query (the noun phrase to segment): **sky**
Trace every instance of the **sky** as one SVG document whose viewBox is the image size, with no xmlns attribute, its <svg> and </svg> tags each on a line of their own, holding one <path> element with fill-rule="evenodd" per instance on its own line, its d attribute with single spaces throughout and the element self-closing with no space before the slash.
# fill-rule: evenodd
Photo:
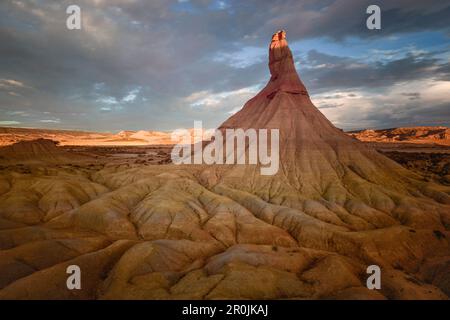
<svg viewBox="0 0 450 320">
<path fill-rule="evenodd" d="M 170 130 L 193 127 L 194 121 L 202 121 L 205 128 L 216 127 L 238 110 L 266 84 L 269 78 L 268 61 L 268 47 L 272 33 L 285 28 L 298 71 L 315 105 L 338 127 L 346 130 L 408 126 L 450 126 L 450 1 L 392 0 L 388 1 L 342 0 L 220 0 L 27 0 L 1 0 L 0 7 L 0 126 L 69 129 L 116 132 L 122 130 Z M 369 30 L 366 26 L 366 7 L 375 3 L 381 7 L 381 30 Z M 76 4 L 81 8 L 81 30 L 70 30 L 66 28 L 67 6 Z"/>
</svg>

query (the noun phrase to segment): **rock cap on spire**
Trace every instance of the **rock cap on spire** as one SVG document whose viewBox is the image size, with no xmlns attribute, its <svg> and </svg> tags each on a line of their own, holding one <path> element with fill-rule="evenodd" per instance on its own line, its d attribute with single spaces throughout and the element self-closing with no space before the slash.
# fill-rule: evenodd
<svg viewBox="0 0 450 320">
<path fill-rule="evenodd" d="M 269 49 L 269 67 L 271 75 L 271 78 L 264 91 L 270 91 L 269 93 L 265 92 L 268 96 L 272 96 L 275 92 L 282 91 L 292 93 L 309 95 L 308 94 L 296 71 L 293 56 L 286 39 L 286 30 L 280 30 L 273 34 Z"/>
</svg>

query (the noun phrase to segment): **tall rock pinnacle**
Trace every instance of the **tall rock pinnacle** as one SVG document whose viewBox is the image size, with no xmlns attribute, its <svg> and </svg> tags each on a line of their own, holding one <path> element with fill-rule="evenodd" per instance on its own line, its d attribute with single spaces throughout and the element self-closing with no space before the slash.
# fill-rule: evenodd
<svg viewBox="0 0 450 320">
<path fill-rule="evenodd" d="M 286 39 L 286 33 L 283 29 L 275 33 L 272 38 L 269 49 L 269 67 L 271 75 L 271 78 L 266 88 L 267 90 L 267 95 L 272 95 L 279 91 L 283 91 L 292 93 L 308 95 L 308 94 L 296 71 L 293 56 Z"/>
<path fill-rule="evenodd" d="M 261 177 L 257 172 L 258 168 L 248 166 L 234 167 L 224 176 L 226 184 L 236 189 L 249 190 L 254 194 L 263 195 L 267 194 L 265 179 L 279 182 L 279 195 L 291 204 L 297 202 L 300 207 L 304 199 L 321 199 L 342 205 L 355 198 L 363 199 L 364 204 L 374 206 L 377 210 L 386 211 L 393 210 L 385 204 L 391 204 L 400 189 L 405 193 L 415 189 L 427 188 L 426 194 L 446 203 L 450 203 L 450 197 L 430 189 L 430 186 L 421 185 L 419 178 L 375 150 L 350 137 L 333 125 L 314 105 L 297 73 L 292 53 L 288 46 L 285 31 L 278 31 L 272 37 L 269 48 L 269 66 L 271 77 L 266 86 L 254 97 L 247 102 L 242 109 L 223 123 L 218 129 L 237 128 L 278 129 L 280 134 L 279 146 L 280 154 L 280 169 L 275 177 Z M 374 193 L 379 197 L 373 202 Z M 252 177 L 252 179 L 242 179 L 242 177 Z"/>
</svg>

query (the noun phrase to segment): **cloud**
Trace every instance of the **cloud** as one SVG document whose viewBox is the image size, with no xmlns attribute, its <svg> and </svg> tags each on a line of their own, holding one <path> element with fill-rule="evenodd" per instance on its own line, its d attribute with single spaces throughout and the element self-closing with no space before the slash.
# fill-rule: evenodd
<svg viewBox="0 0 450 320">
<path fill-rule="evenodd" d="M 245 68 L 247 67 L 263 61 L 266 59 L 267 49 L 265 48 L 251 46 L 241 48 L 236 51 L 232 52 L 218 52 L 213 59 L 214 61 L 223 62 L 235 68 Z"/>
<path fill-rule="evenodd" d="M 196 92 L 190 95 L 184 99 L 191 107 L 216 107 L 222 104 L 226 101 L 232 100 L 238 98 L 245 98 L 249 99 L 257 93 L 260 88 L 257 84 L 256 86 L 253 86 L 231 91 L 221 92 L 217 93 L 213 93 L 209 91 L 204 91 Z"/>
<path fill-rule="evenodd" d="M 13 125 L 17 125 L 21 123 L 17 121 L 2 120 L 1 122 L 0 120 L 0 125 L 8 126 Z"/>
<path fill-rule="evenodd" d="M 95 101 L 102 103 L 110 105 L 109 104 L 115 105 L 113 104 L 118 104 L 118 102 L 115 97 L 107 96 L 99 98 Z"/>
<path fill-rule="evenodd" d="M 309 83 L 309 88 L 314 92 L 321 92 L 332 89 L 343 88 L 362 88 L 373 89 L 392 86 L 395 83 L 426 78 L 439 79 L 450 79 L 450 62 L 441 60 L 435 57 L 436 53 L 423 52 L 417 53 L 407 52 L 404 57 L 384 62 L 380 61 L 371 62 L 367 62 L 363 59 L 335 56 L 319 52 L 315 50 L 310 50 L 306 56 L 306 60 L 300 65 L 300 72 L 304 81 Z"/>
<path fill-rule="evenodd" d="M 408 97 L 410 101 L 411 100 L 415 100 L 420 99 L 420 92 L 404 92 L 406 93 L 402 93 L 402 95 Z"/>
<path fill-rule="evenodd" d="M 44 123 L 60 123 L 60 120 L 58 119 L 42 119 L 44 120 L 39 120 L 39 122 Z"/>
<path fill-rule="evenodd" d="M 272 14 L 263 27 L 287 28 L 292 39 L 300 39 L 308 37 L 319 37 L 324 36 L 341 41 L 349 37 L 354 36 L 369 38 L 384 37 L 401 33 L 407 33 L 422 30 L 448 30 L 449 26 L 446 22 L 450 16 L 450 5 L 441 1 L 428 1 L 412 0 L 407 2 L 400 0 L 385 1 L 379 4 L 381 11 L 382 29 L 378 32 L 366 29 L 366 8 L 374 2 L 370 0 L 349 0 L 297 1 L 293 0 L 289 1 L 275 1 L 265 2 L 265 6 L 261 7 L 261 11 L 265 9 Z"/>
<path fill-rule="evenodd" d="M 127 95 L 122 98 L 122 102 L 134 102 L 137 97 L 141 89 L 139 88 L 135 88 L 137 89 L 130 90 Z"/>
<path fill-rule="evenodd" d="M 0 88 L 10 88 L 17 87 L 22 88 L 26 86 L 22 83 L 22 82 L 11 79 L 0 79 Z"/>
<path fill-rule="evenodd" d="M 425 79 L 444 81 L 449 77 L 448 47 L 439 54 L 426 47 L 408 48 L 391 46 L 410 37 L 411 32 L 431 32 L 449 35 L 450 5 L 442 1 L 394 0 L 382 4 L 382 30 L 378 32 L 369 31 L 365 26 L 365 9 L 370 2 L 365 0 L 246 0 L 209 1 L 143 0 L 81 0 L 77 2 L 82 11 L 82 30 L 67 30 L 65 26 L 66 8 L 72 0 L 15 1 L 0 1 L 0 41 L 9 45 L 0 47 L 0 110 L 25 110 L 29 116 L 14 115 L 7 121 L 20 121 L 23 126 L 53 125 L 39 120 L 59 119 L 61 127 L 94 130 L 150 129 L 168 130 L 175 127 L 191 126 L 193 120 L 203 119 L 207 126 L 216 126 L 226 119 L 233 110 L 239 109 L 252 94 L 244 89 L 265 84 L 269 77 L 267 65 L 267 48 L 270 37 L 274 30 L 286 27 L 290 43 L 307 39 L 318 42 L 317 50 L 305 52 L 307 60 L 298 65 L 302 78 L 313 95 L 335 90 L 352 89 L 362 96 L 388 90 L 390 86 L 406 81 Z M 335 43 L 354 49 L 351 38 L 357 38 L 369 45 L 378 39 L 384 44 L 374 46 L 372 52 L 340 55 L 326 48 Z M 345 107 L 330 99 L 319 108 L 344 112 Z M 196 93 L 205 94 L 190 102 L 185 99 Z M 448 98 L 443 97 L 439 102 L 444 103 Z M 406 88 L 403 92 L 417 92 Z M 399 95 L 403 100 L 412 98 Z"/>
<path fill-rule="evenodd" d="M 330 98 L 325 94 L 312 95 L 312 101 L 317 105 L 325 115 L 339 127 L 348 130 L 367 128 L 383 128 L 403 126 L 426 125 L 449 125 L 450 113 L 450 101 L 444 97 L 450 92 L 450 81 L 438 81 L 430 79 L 422 79 L 404 83 L 399 83 L 381 92 L 372 92 L 362 91 L 358 89 L 354 91 L 334 91 L 334 98 Z M 337 108 L 320 108 L 322 104 L 328 104 L 340 106 Z M 415 90 L 405 95 L 405 90 Z M 420 89 L 420 93 L 416 90 Z"/>
</svg>

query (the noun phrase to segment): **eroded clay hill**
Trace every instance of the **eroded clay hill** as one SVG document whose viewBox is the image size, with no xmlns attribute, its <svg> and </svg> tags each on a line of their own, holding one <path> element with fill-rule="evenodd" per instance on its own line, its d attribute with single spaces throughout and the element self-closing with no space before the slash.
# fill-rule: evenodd
<svg viewBox="0 0 450 320">
<path fill-rule="evenodd" d="M 261 176 L 258 166 L 237 166 L 105 164 L 92 168 L 36 165 L 28 175 L 4 168 L 0 177 L 0 298 L 111 299 L 224 299 L 282 299 L 291 298 L 326 299 L 447 299 L 450 294 L 450 189 L 442 185 L 430 183 L 335 128 L 314 106 L 296 72 L 283 31 L 273 36 L 269 52 L 271 78 L 267 86 L 238 113 L 225 122 L 220 128 L 280 128 L 280 170 L 275 176 Z M 367 265 L 378 264 L 382 270 L 382 290 L 369 290 L 365 287 Z M 80 266 L 82 273 L 82 290 L 69 291 L 66 287 L 66 267 L 73 264 Z"/>
<path fill-rule="evenodd" d="M 57 146 L 57 142 L 52 140 L 39 138 L 34 140 L 26 141 L 21 141 L 8 146 L 0 147 L 0 163 L 4 163 L 13 164 L 23 162 L 29 163 L 35 162 L 58 163 L 62 163 L 74 161 L 85 160 L 89 158 L 89 155 L 72 154 Z"/>
</svg>

